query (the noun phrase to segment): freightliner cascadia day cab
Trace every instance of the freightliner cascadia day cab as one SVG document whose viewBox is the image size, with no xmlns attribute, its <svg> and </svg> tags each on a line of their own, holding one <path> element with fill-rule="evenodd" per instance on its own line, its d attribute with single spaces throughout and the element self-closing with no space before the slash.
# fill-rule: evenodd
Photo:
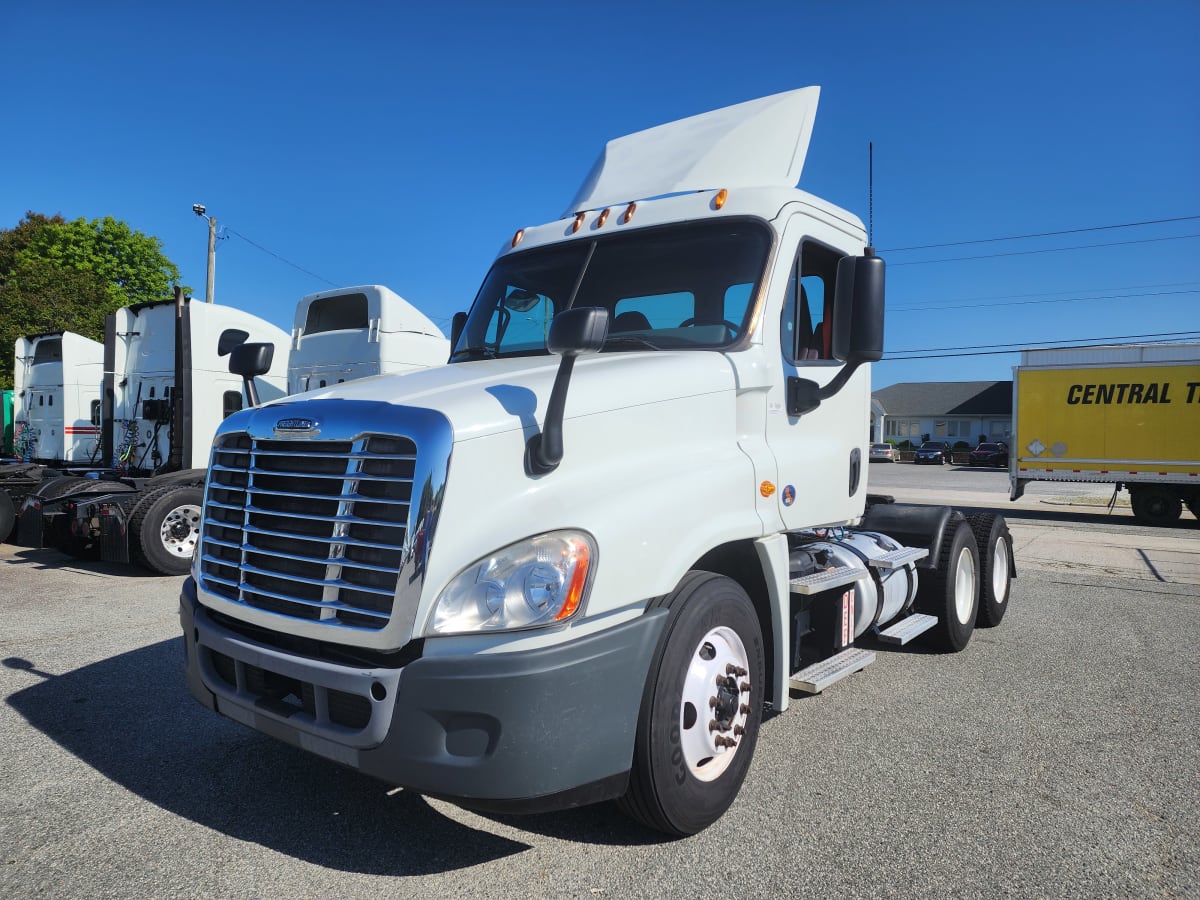
<svg viewBox="0 0 1200 900">
<path fill-rule="evenodd" d="M 182 574 L 188 570 L 198 531 L 202 484 L 211 440 L 223 418 L 244 407 L 242 379 L 228 371 L 227 357 L 236 346 L 253 341 L 285 348 L 289 337 L 281 329 L 249 313 L 223 305 L 199 303 L 180 297 L 177 302 L 142 304 L 119 309 L 107 318 L 104 351 L 101 442 L 104 470 L 86 475 L 70 475 L 46 480 L 22 502 L 18 527 L 19 542 L 27 547 L 54 546 L 69 553 L 120 562 L 136 561 L 161 574 Z M 284 396 L 287 360 L 282 352 L 254 384 L 263 400 Z"/>
<path fill-rule="evenodd" d="M 288 364 L 288 394 L 295 394 L 378 374 L 395 373 L 445 364 L 449 355 L 449 342 L 439 328 L 419 310 L 386 287 L 377 284 L 336 289 L 307 295 L 297 304 Z"/>
<path fill-rule="evenodd" d="M 882 352 L 884 262 L 865 247 L 865 228 L 853 215 L 795 188 L 809 141 L 819 89 L 805 87 L 612 140 L 561 220 L 518 230 L 496 258 L 468 314 L 457 317 L 449 366 L 333 386 L 232 416 L 218 429 L 206 484 L 200 542 L 180 608 L 189 689 L 204 706 L 266 734 L 396 785 L 484 810 L 540 811 L 616 798 L 636 820 L 672 835 L 695 833 L 717 819 L 733 801 L 751 763 L 764 706 L 786 710 L 791 690 L 816 692 L 875 659 L 865 641 L 906 642 L 917 635 L 948 651 L 965 647 L 975 627 L 1001 621 L 1015 570 L 1004 518 L 867 500 L 866 481 L 870 387 L 867 364 Z"/>
<path fill-rule="evenodd" d="M 1028 483 L 1036 481 L 1081 482 L 1113 485 L 1114 493 L 1127 488 L 1136 521 L 1146 525 L 1170 525 L 1179 520 L 1184 505 L 1200 519 L 1200 343 L 1067 348 L 1023 351 L 1020 365 L 1014 368 L 1015 435 L 1010 463 L 1011 500 L 1019 499 Z"/>
<path fill-rule="evenodd" d="M 45 477 L 54 477 L 63 466 L 97 466 L 100 455 L 100 405 L 104 345 L 72 332 L 60 331 L 17 338 L 14 348 L 14 387 L 10 420 L 6 418 L 6 450 L 16 457 L 0 466 L 0 541 L 6 540 L 14 529 L 17 511 L 30 493 L 38 489 Z"/>
</svg>

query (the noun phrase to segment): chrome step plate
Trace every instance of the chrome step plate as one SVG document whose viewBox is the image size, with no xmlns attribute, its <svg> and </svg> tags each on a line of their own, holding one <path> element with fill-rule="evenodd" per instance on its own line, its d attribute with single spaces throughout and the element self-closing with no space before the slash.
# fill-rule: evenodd
<svg viewBox="0 0 1200 900">
<path fill-rule="evenodd" d="M 924 614 L 914 613 L 890 626 L 879 633 L 879 639 L 887 644 L 903 645 L 933 627 L 939 620 L 934 616 Z"/>
<path fill-rule="evenodd" d="M 790 593 L 808 595 L 814 594 L 853 583 L 868 575 L 867 569 L 844 566 L 817 572 L 806 576 L 790 579 Z"/>
<path fill-rule="evenodd" d="M 797 672 L 790 677 L 790 688 L 810 693 L 819 693 L 827 687 L 847 676 L 861 670 L 875 661 L 876 656 L 874 652 L 854 647 L 850 647 L 833 656 L 811 665 Z"/>
<path fill-rule="evenodd" d="M 878 557 L 870 558 L 868 561 L 871 566 L 881 569 L 896 569 L 914 561 L 925 558 L 930 554 L 927 548 L 919 548 L 906 547 L 886 553 Z"/>
</svg>

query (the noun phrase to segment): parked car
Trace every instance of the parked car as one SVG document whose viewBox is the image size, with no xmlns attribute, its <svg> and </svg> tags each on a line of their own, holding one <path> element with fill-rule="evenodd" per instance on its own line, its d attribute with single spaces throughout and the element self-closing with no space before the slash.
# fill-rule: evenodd
<svg viewBox="0 0 1200 900">
<path fill-rule="evenodd" d="M 1009 452 L 1007 444 L 1003 442 L 986 442 L 979 444 L 969 455 L 969 466 L 980 466 L 1007 467 L 1009 460 Z"/>
<path fill-rule="evenodd" d="M 887 443 L 871 443 L 869 453 L 869 462 L 890 462 L 894 463 L 896 459 L 895 451 L 892 444 Z"/>
<path fill-rule="evenodd" d="M 951 446 L 948 442 L 940 441 L 926 441 L 916 451 L 914 462 L 918 464 L 934 464 L 943 465 L 951 461 Z"/>
</svg>

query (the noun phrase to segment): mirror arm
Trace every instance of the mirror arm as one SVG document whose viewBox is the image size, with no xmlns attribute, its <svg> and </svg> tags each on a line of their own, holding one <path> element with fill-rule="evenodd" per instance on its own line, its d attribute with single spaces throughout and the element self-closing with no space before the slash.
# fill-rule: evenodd
<svg viewBox="0 0 1200 900">
<path fill-rule="evenodd" d="M 828 384 L 822 387 L 815 381 L 794 376 L 787 378 L 787 415 L 794 417 L 800 416 L 818 408 L 823 400 L 830 398 L 842 389 L 863 361 L 857 360 L 845 364 Z"/>
<path fill-rule="evenodd" d="M 562 431 L 567 391 L 575 359 L 575 355 L 564 355 L 561 359 L 548 404 L 542 431 L 531 436 L 526 446 L 525 467 L 529 475 L 544 475 L 555 470 L 562 460 L 563 454 Z"/>
</svg>

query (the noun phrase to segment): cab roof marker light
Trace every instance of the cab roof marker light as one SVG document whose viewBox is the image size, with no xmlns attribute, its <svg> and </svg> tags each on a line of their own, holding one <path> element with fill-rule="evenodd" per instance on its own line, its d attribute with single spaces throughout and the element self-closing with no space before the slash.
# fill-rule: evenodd
<svg viewBox="0 0 1200 900">
<path fill-rule="evenodd" d="M 621 218 L 622 224 L 627 224 L 631 219 L 637 207 L 637 202 L 631 202 L 624 212 Z"/>
<path fill-rule="evenodd" d="M 571 229 L 571 233 L 576 233 L 582 227 L 585 217 L 585 213 L 581 212 L 576 215 Z"/>
<path fill-rule="evenodd" d="M 514 248 L 521 242 L 523 238 L 526 230 L 522 228 L 517 230 L 514 235 L 512 239 L 511 246 Z"/>
<path fill-rule="evenodd" d="M 606 223 L 611 211 L 611 208 L 605 208 L 600 214 L 597 220 L 596 225 L 597 228 L 602 228 Z"/>
<path fill-rule="evenodd" d="M 717 193 L 713 201 L 713 206 L 714 210 L 719 210 L 723 208 L 728 198 L 728 189 L 721 188 Z"/>
</svg>

